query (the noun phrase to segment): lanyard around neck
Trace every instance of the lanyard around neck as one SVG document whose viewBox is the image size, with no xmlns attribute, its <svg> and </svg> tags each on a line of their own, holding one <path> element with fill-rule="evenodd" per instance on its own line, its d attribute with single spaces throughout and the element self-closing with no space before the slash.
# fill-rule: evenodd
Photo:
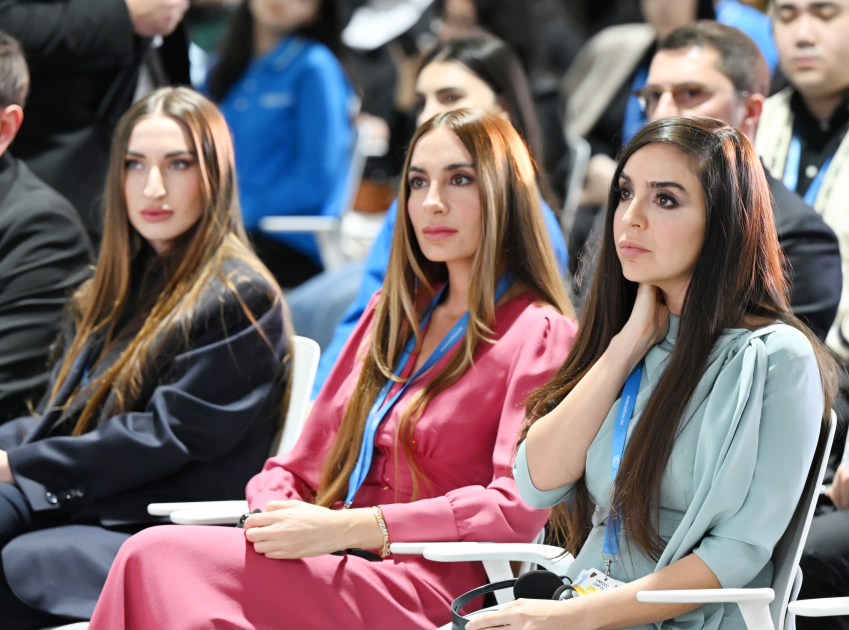
<svg viewBox="0 0 849 630">
<path fill-rule="evenodd" d="M 641 361 L 629 376 L 624 386 L 617 413 L 613 430 L 611 448 L 611 473 L 613 485 L 611 492 L 612 497 L 617 474 L 623 457 L 627 441 L 627 432 L 632 419 L 645 361 Z M 610 564 L 618 559 L 619 549 L 619 535 L 621 526 L 619 516 L 611 502 L 611 507 L 607 522 L 602 553 L 602 558 L 607 564 L 607 570 L 608 576 Z M 605 559 L 605 554 L 609 555 L 611 559 Z"/>
<path fill-rule="evenodd" d="M 798 186 L 799 173 L 801 157 L 801 143 L 798 128 L 794 130 L 787 156 L 783 181 L 784 185 L 790 190 L 795 192 Z M 824 162 L 811 182 L 803 198 L 807 204 L 813 206 L 833 157 L 833 155 L 829 155 Z"/>
<path fill-rule="evenodd" d="M 423 365 L 400 388 L 387 403 L 388 394 L 395 382 L 391 379 L 382 387 L 367 417 L 358 459 L 349 477 L 348 492 L 345 501 L 345 507 L 350 507 L 357 492 L 364 482 L 370 468 L 373 456 L 375 437 L 379 425 L 409 385 L 432 367 L 448 353 L 465 334 L 469 319 L 468 310 L 449 331 Z M 395 374 L 399 377 L 410 358 L 416 342 L 416 336 L 411 336 L 406 345 L 398 363 Z M 495 302 L 501 299 L 513 283 L 512 277 L 504 275 L 499 280 L 496 286 Z M 446 284 L 434 297 L 422 321 L 421 328 L 423 331 L 434 309 L 439 302 L 447 286 Z"/>
</svg>

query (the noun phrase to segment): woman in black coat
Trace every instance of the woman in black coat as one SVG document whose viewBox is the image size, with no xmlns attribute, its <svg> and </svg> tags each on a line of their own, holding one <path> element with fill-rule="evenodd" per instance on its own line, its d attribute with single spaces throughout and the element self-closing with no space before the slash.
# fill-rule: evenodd
<svg viewBox="0 0 849 630">
<path fill-rule="evenodd" d="M 249 478 L 260 469 L 280 421 L 280 403 L 286 383 L 289 328 L 283 299 L 275 281 L 248 246 L 239 212 L 230 138 L 224 119 L 212 103 L 190 89 L 165 89 L 155 92 L 129 110 L 116 129 L 105 196 L 104 242 L 93 279 L 83 285 L 73 297 L 69 327 L 62 339 L 63 351 L 36 417 L 16 420 L 0 428 L 0 527 L 3 572 L 0 576 L 0 625 L 7 630 L 36 628 L 90 615 L 116 552 L 128 535 L 158 521 L 145 511 L 150 502 L 239 499 Z"/>
</svg>

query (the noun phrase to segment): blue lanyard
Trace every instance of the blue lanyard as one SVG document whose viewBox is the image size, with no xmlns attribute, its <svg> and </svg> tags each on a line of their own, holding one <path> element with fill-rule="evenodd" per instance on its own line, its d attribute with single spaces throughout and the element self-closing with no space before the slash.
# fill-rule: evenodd
<svg viewBox="0 0 849 630">
<path fill-rule="evenodd" d="M 634 94 L 629 94 L 626 106 L 621 139 L 621 145 L 624 146 L 628 144 L 633 137 L 648 121 L 640 105 L 639 100 Z M 646 85 L 649 69 L 648 65 L 640 65 L 637 70 L 631 88 L 631 92 L 641 89 Z"/>
<path fill-rule="evenodd" d="M 788 189 L 795 192 L 798 186 L 798 182 L 801 154 L 801 142 L 799 137 L 798 130 L 794 130 L 787 156 L 783 182 Z M 833 155 L 829 155 L 810 184 L 803 198 L 806 203 L 812 206 L 822 185 L 825 175 L 832 161 Z"/>
<path fill-rule="evenodd" d="M 345 507 L 350 507 L 358 490 L 362 485 L 370 468 L 373 457 L 374 443 L 377 430 L 382 421 L 409 385 L 436 364 L 465 335 L 470 315 L 467 311 L 445 336 L 427 360 L 412 377 L 408 379 L 387 403 L 386 399 L 395 381 L 389 379 L 377 396 L 366 420 L 363 439 L 357 461 L 350 475 L 348 491 L 345 501 Z M 397 366 L 396 377 L 401 374 L 415 346 L 416 340 L 415 336 L 411 336 L 406 345 Z M 504 295 L 513 283 L 513 278 L 506 275 L 500 278 L 496 287 L 496 302 Z M 421 325 L 423 330 L 445 290 L 446 285 L 433 299 Z"/>
<path fill-rule="evenodd" d="M 624 386 L 613 429 L 611 449 L 611 474 L 614 485 L 624 452 L 626 446 L 628 429 L 632 418 L 639 389 L 644 363 L 642 360 L 628 378 Z M 612 504 L 608 519 L 602 553 L 602 557 L 608 565 L 607 574 L 611 562 L 615 562 L 619 553 L 619 544 L 620 522 Z M 613 557 L 609 560 L 604 558 L 604 554 L 608 554 Z"/>
</svg>

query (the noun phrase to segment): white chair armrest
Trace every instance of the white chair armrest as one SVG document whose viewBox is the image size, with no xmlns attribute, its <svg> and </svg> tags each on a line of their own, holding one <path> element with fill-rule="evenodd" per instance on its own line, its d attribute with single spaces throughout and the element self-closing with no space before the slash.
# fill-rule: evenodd
<svg viewBox="0 0 849 630">
<path fill-rule="evenodd" d="M 267 216 L 260 219 L 260 227 L 262 231 L 269 233 L 281 233 L 304 232 L 313 233 L 332 232 L 338 228 L 340 221 L 339 217 L 327 216 L 316 216 L 304 215 L 302 216 Z"/>
<path fill-rule="evenodd" d="M 489 561 L 496 560 L 530 562 L 541 566 L 560 575 L 564 575 L 573 561 L 573 557 L 562 549 L 554 546 L 540 544 L 459 542 L 449 543 L 392 543 L 389 550 L 394 554 L 422 554 L 426 559 L 442 562 L 477 561 Z"/>
<path fill-rule="evenodd" d="M 775 630 L 769 610 L 769 603 L 776 597 L 772 588 L 744 589 L 710 589 L 688 590 L 642 591 L 637 593 L 637 600 L 646 603 L 738 603 L 748 630 Z"/>
<path fill-rule="evenodd" d="M 802 600 L 791 602 L 788 608 L 789 612 L 795 615 L 809 617 L 834 616 L 845 615 L 849 614 L 849 597 L 838 597 L 833 598 Z"/>
<path fill-rule="evenodd" d="M 157 503 L 148 504 L 148 513 L 155 516 L 169 516 L 176 511 L 200 509 L 219 509 L 225 506 L 239 506 L 243 511 L 239 514 L 243 514 L 248 511 L 247 501 L 242 500 L 238 501 L 213 501 L 191 502 Z"/>
<path fill-rule="evenodd" d="M 193 525 L 217 525 L 230 524 L 234 525 L 238 523 L 242 515 L 249 511 L 248 501 L 222 501 L 216 506 L 179 510 L 175 511 L 170 514 L 171 521 L 176 524 Z"/>
</svg>

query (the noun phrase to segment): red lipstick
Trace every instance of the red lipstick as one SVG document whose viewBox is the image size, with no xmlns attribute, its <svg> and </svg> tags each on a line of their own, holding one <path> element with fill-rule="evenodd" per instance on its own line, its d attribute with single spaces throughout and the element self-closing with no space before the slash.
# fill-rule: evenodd
<svg viewBox="0 0 849 630">
<path fill-rule="evenodd" d="M 152 222 L 159 222 L 164 221 L 172 217 L 175 211 L 159 206 L 157 207 L 148 207 L 141 210 L 140 215 L 146 220 Z"/>
<path fill-rule="evenodd" d="M 448 237 L 457 233 L 457 230 L 446 226 L 434 225 L 429 225 L 422 228 L 422 232 L 425 238 L 429 240 L 437 240 Z"/>
</svg>

